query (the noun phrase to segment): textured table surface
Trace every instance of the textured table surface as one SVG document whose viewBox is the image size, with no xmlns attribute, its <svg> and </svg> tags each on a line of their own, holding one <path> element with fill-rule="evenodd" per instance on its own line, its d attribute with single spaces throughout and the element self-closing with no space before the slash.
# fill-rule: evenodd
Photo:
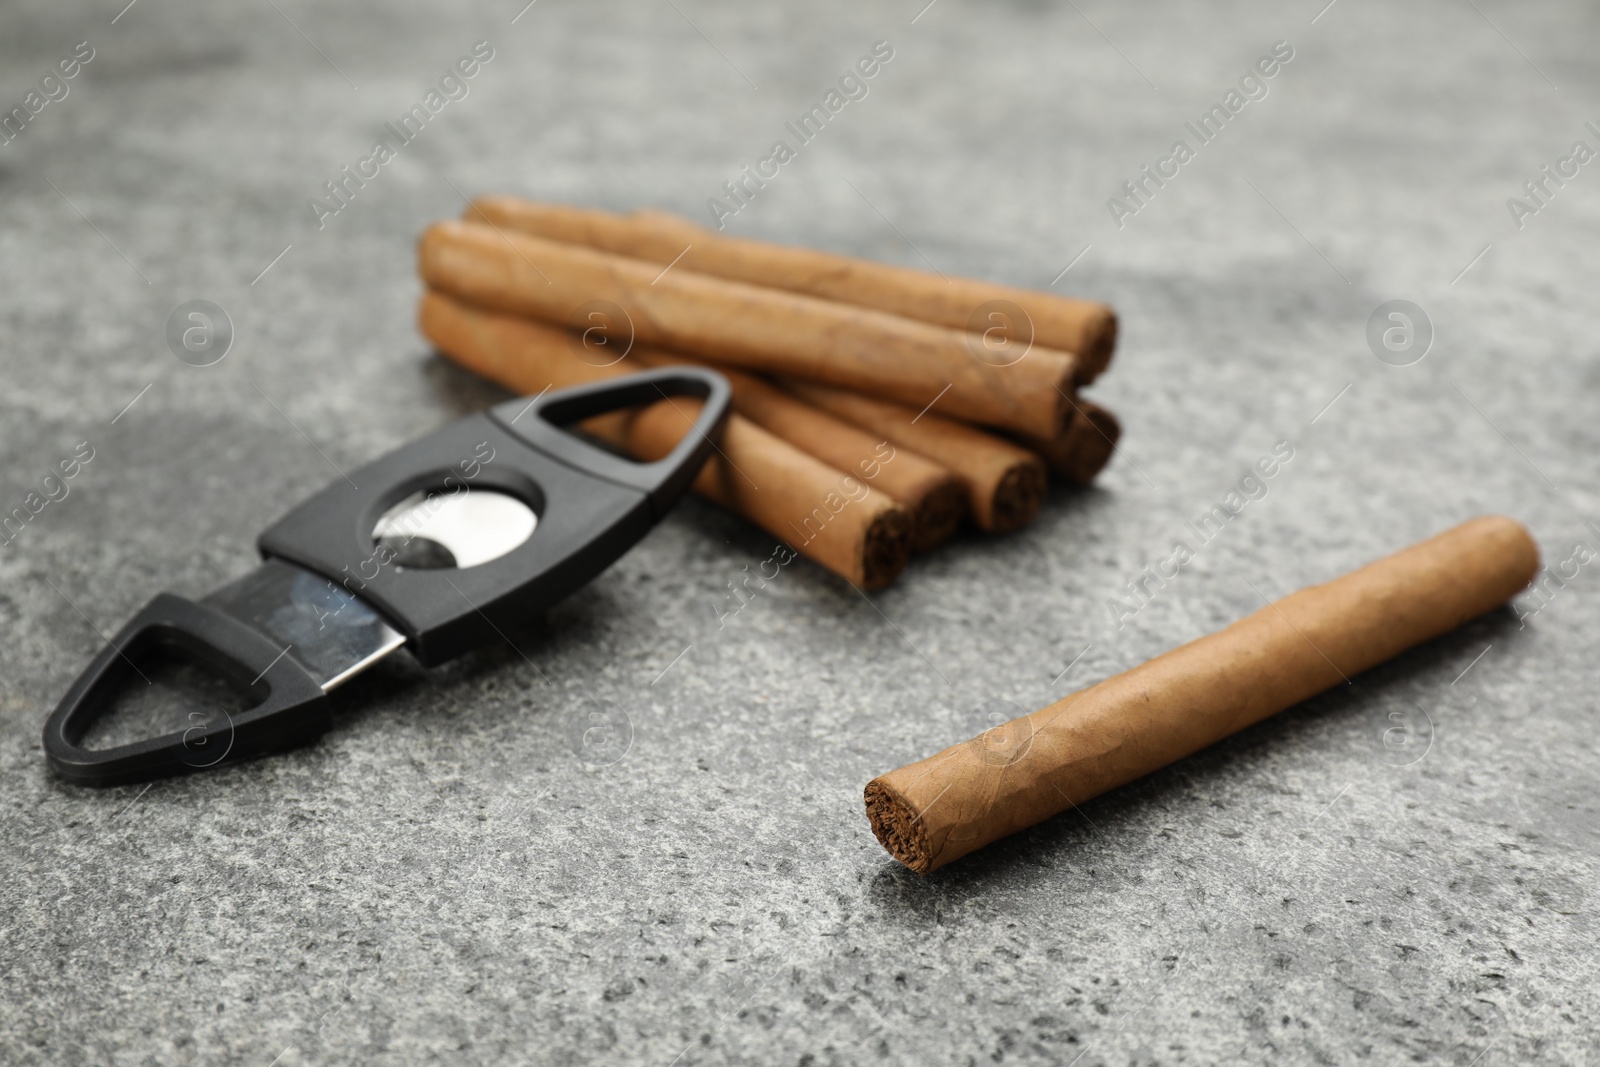
<svg viewBox="0 0 1600 1067">
<path fill-rule="evenodd" d="M 1597 1043 L 1594 662 L 1600 567 L 1570 565 L 1567 581 L 1145 780 L 923 880 L 893 864 L 868 832 L 859 797 L 868 778 L 978 732 L 994 702 L 1028 710 L 1472 515 L 1503 510 L 1530 525 L 1552 566 L 1600 546 L 1594 252 L 1600 226 L 1600 164 L 1549 181 L 1578 140 L 1600 150 L 1593 8 L 1503 3 L 1146 5 L 1007 3 L 720 5 L 705 2 L 322 5 L 10 4 L 0 19 L 0 105 L 11 109 L 84 39 L 94 57 L 0 152 L 0 510 L 10 512 L 85 441 L 94 458 L 0 550 L 0 1059 L 13 1063 L 1216 1063 L 1583 1063 Z M 493 650 L 426 673 L 397 657 L 342 696 L 333 732 L 309 749 L 179 781 L 98 792 L 58 785 L 43 766 L 39 725 L 82 663 L 158 589 L 197 596 L 252 566 L 254 535 L 291 504 L 352 466 L 502 395 L 437 359 L 415 333 L 414 236 L 482 191 L 617 207 L 662 206 L 695 216 L 881 40 L 894 57 L 728 224 L 730 231 L 1045 288 L 1113 300 L 1125 324 L 1117 361 L 1091 394 L 1124 416 L 1124 446 L 1094 491 L 1055 494 L 1033 527 L 999 541 L 963 536 L 871 600 L 802 561 L 719 624 L 726 587 L 773 550 L 759 530 L 692 500 L 587 589 Z M 493 58 L 344 208 L 318 221 L 308 203 L 481 40 Z M 1107 605 L 1282 440 L 1294 456 L 1196 560 L 1132 616 Z M 192 298 L 224 307 L 236 334 L 221 363 L 190 367 L 167 349 L 167 315 Z M 1436 336 L 1421 362 L 1376 359 L 1365 332 L 1374 308 L 1402 298 L 1423 308 Z M 1279 40 L 1292 57 L 1207 145 L 1186 132 Z M 1193 157 L 1115 225 L 1106 201 L 1183 137 Z M 612 762 L 580 758 L 593 724 L 610 724 Z"/>
</svg>

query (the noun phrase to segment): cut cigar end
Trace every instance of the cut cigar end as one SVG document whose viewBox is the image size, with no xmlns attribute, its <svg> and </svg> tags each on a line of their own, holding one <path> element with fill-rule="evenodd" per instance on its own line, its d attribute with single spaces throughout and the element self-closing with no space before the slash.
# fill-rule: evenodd
<svg viewBox="0 0 1600 1067">
<path fill-rule="evenodd" d="M 867 815 L 872 829 L 878 841 L 894 858 L 919 875 L 926 875 L 932 870 L 933 864 L 924 824 L 920 816 L 902 796 L 880 778 L 871 781 L 865 786 L 864 797 Z"/>
<path fill-rule="evenodd" d="M 1115 311 L 1108 307 L 1104 315 L 1097 320 L 1096 324 L 1088 333 L 1087 339 L 1079 353 L 1078 384 L 1089 384 L 1107 369 L 1114 353 L 1119 333 L 1119 322 Z"/>
<path fill-rule="evenodd" d="M 911 549 L 912 519 L 903 507 L 893 506 L 885 509 L 873 518 L 863 534 L 861 584 L 867 590 L 877 590 L 887 587 L 899 576 L 907 564 Z"/>
<path fill-rule="evenodd" d="M 911 552 L 918 554 L 928 552 L 942 544 L 955 534 L 967 510 L 966 492 L 959 480 L 952 478 L 940 483 L 922 497 L 912 513 Z"/>
<path fill-rule="evenodd" d="M 1043 462 L 1032 456 L 1006 471 L 995 487 L 987 522 L 980 521 L 980 527 L 990 533 L 1008 533 L 1024 527 L 1036 517 L 1045 497 L 1047 489 L 1047 473 Z"/>
<path fill-rule="evenodd" d="M 1098 407 L 1082 409 L 1080 421 L 1083 425 L 1068 459 L 1060 473 L 1071 483 L 1081 486 L 1089 486 L 1110 460 L 1121 431 L 1120 423 L 1109 411 Z"/>
</svg>

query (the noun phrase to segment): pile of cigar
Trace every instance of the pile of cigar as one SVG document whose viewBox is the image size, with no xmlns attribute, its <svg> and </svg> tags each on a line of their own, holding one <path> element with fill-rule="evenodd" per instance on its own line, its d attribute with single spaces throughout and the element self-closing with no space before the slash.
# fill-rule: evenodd
<svg viewBox="0 0 1600 1067">
<path fill-rule="evenodd" d="M 708 365 L 724 373 L 733 386 L 733 415 L 693 487 L 698 494 L 746 518 L 806 557 L 865 589 L 883 588 L 897 577 L 909 559 L 946 541 L 967 521 L 988 534 L 1016 530 L 1036 517 L 1050 476 L 1086 486 L 1107 463 L 1120 431 L 1116 418 L 1078 393 L 1108 365 L 1116 341 L 1117 317 L 1105 304 L 887 265 L 824 252 L 730 237 L 663 212 L 621 214 L 487 196 L 471 202 L 463 219 L 435 223 L 420 238 L 421 330 L 441 354 L 519 393 L 530 395 L 676 363 Z M 698 402 L 680 396 L 622 416 L 590 420 L 582 428 L 642 462 L 666 456 L 698 413 Z"/>
</svg>

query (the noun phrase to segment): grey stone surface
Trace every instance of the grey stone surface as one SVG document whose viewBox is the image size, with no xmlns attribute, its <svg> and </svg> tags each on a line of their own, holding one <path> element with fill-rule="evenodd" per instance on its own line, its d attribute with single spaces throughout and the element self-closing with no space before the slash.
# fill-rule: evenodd
<svg viewBox="0 0 1600 1067">
<path fill-rule="evenodd" d="M 1032 708 L 1210 630 L 1301 584 L 1322 580 L 1481 512 L 1506 511 L 1530 524 L 1552 564 L 1599 540 L 1593 249 L 1600 232 L 1600 168 L 1586 165 L 1517 229 L 1505 201 L 1580 139 L 1599 149 L 1594 8 L 1577 4 L 1155 4 L 934 3 L 763 5 L 575 3 L 365 4 L 35 3 L 0 13 L 0 103 L 9 109 L 81 39 L 96 57 L 0 154 L 1 506 L 9 512 L 82 440 L 95 450 L 79 477 L 0 552 L 0 1058 L 11 1063 L 1196 1063 L 1556 1064 L 1592 1061 L 1596 1035 L 1594 631 L 1600 578 L 1591 563 L 1544 604 L 1476 624 L 1189 760 L 923 880 L 897 867 L 870 837 L 859 798 L 868 778 L 976 732 L 989 700 Z M 327 738 L 307 750 L 151 787 L 94 792 L 53 782 L 39 750 L 40 723 L 84 660 L 157 589 L 199 595 L 251 566 L 253 536 L 285 508 L 351 466 L 501 395 L 436 359 L 414 332 L 413 238 L 475 191 L 505 191 L 614 207 L 660 205 L 693 215 L 879 39 L 896 53 L 870 87 L 728 224 L 734 231 L 1042 287 L 1085 251 L 1057 288 L 1114 300 L 1124 316 L 1122 351 L 1094 395 L 1125 417 L 1125 447 L 1093 492 L 1056 494 L 1031 529 L 997 541 L 965 536 L 872 601 L 801 561 L 720 629 L 713 605 L 772 544 L 744 523 L 692 500 L 586 591 L 492 650 L 427 673 L 397 660 L 352 687 Z M 1120 628 L 1106 603 L 1281 439 L 1295 458 L 1184 573 Z M 392 163 L 319 231 L 306 204 L 481 38 L 495 57 Z M 1105 204 L 1280 39 L 1293 61 L 1120 230 Z M 169 311 L 199 297 L 228 310 L 237 339 L 215 367 L 180 364 L 163 341 Z M 1367 350 L 1367 316 L 1391 298 L 1418 302 L 1438 331 L 1426 359 L 1399 369 Z M 598 713 L 632 737 L 614 764 L 587 766 L 572 744 Z"/>
</svg>

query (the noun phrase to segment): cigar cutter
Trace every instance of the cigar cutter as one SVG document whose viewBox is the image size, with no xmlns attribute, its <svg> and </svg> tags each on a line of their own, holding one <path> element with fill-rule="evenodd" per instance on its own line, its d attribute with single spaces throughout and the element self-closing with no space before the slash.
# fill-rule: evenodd
<svg viewBox="0 0 1600 1067">
<path fill-rule="evenodd" d="M 506 640 L 505 632 L 577 590 L 638 542 L 686 490 L 709 453 L 729 411 L 730 387 L 722 375 L 700 368 L 670 367 L 509 402 L 454 422 L 331 483 L 270 526 L 257 541 L 263 561 L 254 571 L 196 601 L 166 592 L 155 597 L 107 643 L 75 680 L 45 724 L 43 743 L 49 764 L 63 779 L 85 785 L 115 785 L 186 772 L 289 748 L 316 738 L 331 727 L 330 692 L 402 646 L 424 667 Z M 189 711 L 188 728 L 102 750 L 81 747 L 86 733 L 124 686 L 141 684 L 140 661 L 164 654 L 240 687 L 253 704 L 241 712 Z M 639 464 L 603 449 L 567 429 L 585 418 L 676 396 L 703 398 L 701 415 L 668 457 Z"/>
</svg>

